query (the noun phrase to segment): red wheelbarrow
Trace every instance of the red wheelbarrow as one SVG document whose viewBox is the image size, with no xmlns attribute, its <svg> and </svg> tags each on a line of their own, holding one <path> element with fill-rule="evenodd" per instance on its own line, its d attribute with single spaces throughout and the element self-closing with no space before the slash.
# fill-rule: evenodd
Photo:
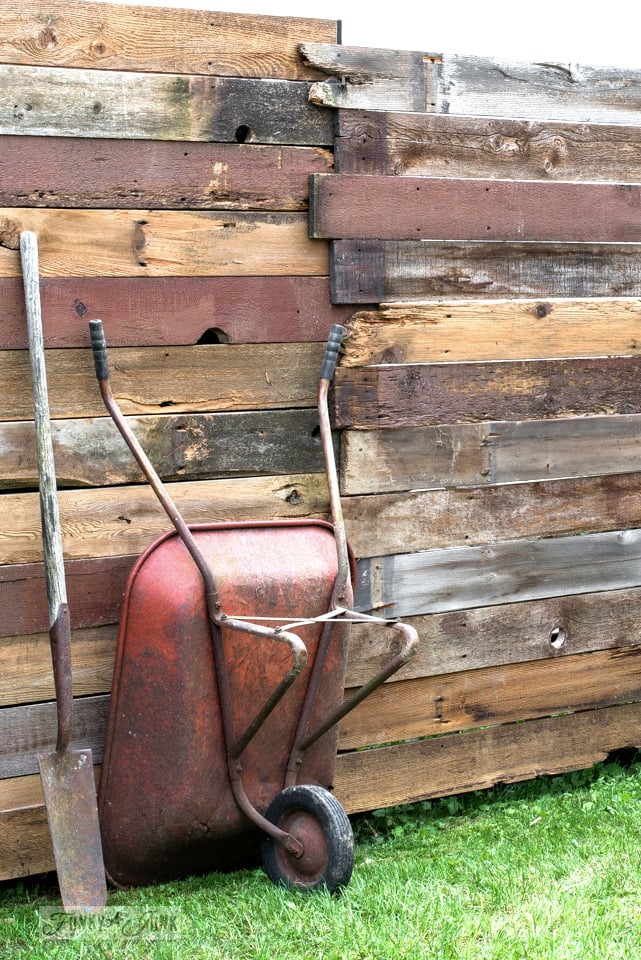
<svg viewBox="0 0 641 960">
<path fill-rule="evenodd" d="M 99 811 L 107 877 L 114 886 L 148 884 L 216 870 L 229 870 L 251 863 L 260 844 L 266 871 L 273 881 L 303 890 L 337 889 L 348 883 L 353 867 L 353 836 L 347 815 L 330 790 L 333 781 L 339 720 L 411 658 L 418 639 L 413 627 L 351 611 L 353 563 L 345 535 L 326 397 L 344 330 L 338 324 L 332 328 L 321 372 L 318 395 L 320 427 L 329 486 L 332 524 L 312 520 L 186 525 L 121 412 L 111 392 L 105 340 L 101 320 L 90 323 L 96 373 L 105 405 L 175 528 L 155 541 L 138 560 L 130 574 L 123 602 L 99 794 Z M 350 621 L 372 621 L 400 635 L 400 648 L 384 669 L 346 701 L 342 700 Z"/>
</svg>

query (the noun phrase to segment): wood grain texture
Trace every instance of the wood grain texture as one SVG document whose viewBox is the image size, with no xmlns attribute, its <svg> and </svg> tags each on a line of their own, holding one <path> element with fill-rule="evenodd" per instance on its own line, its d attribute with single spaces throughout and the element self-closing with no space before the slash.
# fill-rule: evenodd
<svg viewBox="0 0 641 960">
<path fill-rule="evenodd" d="M 397 364 L 338 369 L 335 380 L 335 411 L 338 425 L 345 427 L 398 427 L 426 425 L 442 422 L 489 420 L 517 420 L 619 413 L 625 414 L 641 412 L 641 397 L 638 390 L 638 380 L 641 364 L 641 357 L 608 357 L 601 358 L 435 364 Z"/>
<path fill-rule="evenodd" d="M 130 418 L 130 425 L 163 480 L 194 479 L 220 479 L 228 477 L 323 472 L 324 463 L 318 431 L 318 417 L 316 409 L 308 410 L 240 412 L 236 414 L 201 414 Z M 51 425 L 58 487 L 101 486 L 146 481 L 111 419 L 106 417 L 87 420 L 58 420 Z M 0 423 L 0 489 L 34 488 L 38 485 L 33 422 Z"/>
<path fill-rule="evenodd" d="M 551 538 L 514 540 L 484 545 L 454 547 L 359 560 L 355 599 L 357 609 L 383 611 L 386 617 L 401 617 L 587 593 L 633 588 L 641 585 L 641 532 L 638 528 L 621 531 Z"/>
<path fill-rule="evenodd" d="M 437 93 L 435 63 L 441 56 L 414 51 L 342 46 L 330 44 L 304 42 L 300 48 L 302 58 L 313 68 L 338 78 L 313 84 L 310 91 L 311 103 L 332 107 L 347 105 L 351 108 L 361 106 L 373 109 L 400 110 L 423 112 L 434 108 Z M 362 93 L 365 101 L 360 103 Z"/>
<path fill-rule="evenodd" d="M 39 236 L 41 275 L 45 277 L 95 276 L 154 277 L 181 276 L 322 276 L 328 274 L 327 248 L 324 243 L 307 239 L 307 217 L 298 213 L 231 213 L 131 210 L 76 210 L 17 208 L 0 208 L 0 277 L 20 277 L 19 260 L 15 245 L 20 232 L 30 229 Z"/>
<path fill-rule="evenodd" d="M 65 573 L 73 630 L 118 623 L 127 577 L 137 557 L 131 555 L 104 559 L 65 560 Z M 38 562 L 12 565 L 8 564 L 0 565 L 0 601 L 3 610 L 2 633 L 5 638 L 48 631 L 48 617 L 43 564 Z"/>
<path fill-rule="evenodd" d="M 480 177 L 518 179 L 590 180 L 637 182 L 641 179 L 641 129 L 636 125 L 573 123 L 568 121 L 511 119 L 499 116 L 485 117 L 457 116 L 425 113 L 388 113 L 371 111 L 341 110 L 337 116 L 337 135 L 335 143 L 335 165 L 338 172 L 374 175 Z"/>
<path fill-rule="evenodd" d="M 112 488 L 91 488 L 87 490 L 62 490 L 59 494 L 64 553 L 67 559 L 112 558 L 141 553 L 157 536 L 171 528 L 170 521 L 147 486 L 124 486 Z M 228 480 L 194 481 L 172 484 L 169 491 L 187 523 L 206 523 L 219 521 L 313 517 L 326 518 L 328 510 L 328 493 L 324 474 L 306 474 L 275 477 Z M 31 493 L 6 493 L 0 499 L 0 564 L 38 563 L 42 558 L 38 495 Z"/>
<path fill-rule="evenodd" d="M 316 377 L 321 365 L 323 349 L 321 344 L 207 345 L 185 347 L 124 347 L 109 349 L 114 393 L 125 414 L 197 413 L 255 409 L 313 407 L 316 399 Z M 51 415 L 53 419 L 102 416 L 105 412 L 96 381 L 92 358 L 88 349 L 46 351 Z M 32 402 L 28 374 L 28 357 L 25 351 L 0 351 L 0 420 L 25 420 L 31 417 Z M 110 330 L 105 326 L 108 344 Z"/>
<path fill-rule="evenodd" d="M 49 637 L 48 632 L 0 639 L 0 707 L 53 700 L 55 696 Z M 72 643 L 73 693 L 77 697 L 110 692 L 116 645 L 117 626 L 113 625 L 73 631 Z"/>
<path fill-rule="evenodd" d="M 311 104 L 308 99 L 310 85 L 304 82 L 280 80 L 213 78 L 194 76 L 7 65 L 0 67 L 0 134 L 33 135 L 41 137 L 91 137 L 151 140 L 245 142 L 321 146 L 332 146 L 333 138 L 330 112 Z"/>
<path fill-rule="evenodd" d="M 602 593 L 583 594 L 418 616 L 405 620 L 418 631 L 420 643 L 416 655 L 388 683 L 423 677 L 431 677 L 508 664 L 581 655 L 590 651 L 638 646 L 641 639 L 639 620 L 640 588 Z M 377 625 L 353 624 L 352 629 L 345 686 L 355 687 L 365 682 L 390 659 L 394 643 L 388 631 Z"/>
<path fill-rule="evenodd" d="M 216 75 L 296 78 L 314 75 L 304 65 L 298 52 L 298 44 L 303 41 L 332 43 L 336 42 L 337 24 L 332 20 L 223 13 L 198 10 L 75 1 L 72 5 L 60 0 L 50 0 L 45 8 L 35 0 L 26 3 L 4 0 L 0 17 L 0 62 L 104 69 Z"/>
<path fill-rule="evenodd" d="M 346 349 L 341 359 L 341 367 L 347 367 L 381 363 L 419 363 L 445 361 L 533 359 L 624 354 L 638 351 L 640 342 L 641 300 L 621 297 L 617 299 L 582 299 L 444 301 L 416 304 L 385 304 L 379 310 L 356 312 L 349 321 Z"/>
<path fill-rule="evenodd" d="M 0 863 L 0 881 L 52 871 L 55 867 L 45 807 L 43 801 L 41 805 L 23 806 L 16 809 L 0 812 L 0 846 L 3 851 L 3 857 Z"/>
<path fill-rule="evenodd" d="M 0 779 L 35 774 L 38 770 L 37 754 L 52 752 L 55 748 L 56 732 L 56 709 L 55 702 L 6 707 L 0 709 Z M 87 748 L 91 750 L 94 762 L 99 763 L 102 757 L 104 735 L 109 699 L 107 695 L 74 698 L 74 716 L 71 749 Z"/>
<path fill-rule="evenodd" d="M 357 557 L 392 555 L 429 549 L 492 543 L 528 537 L 544 537 L 641 527 L 641 473 L 582 479 L 571 479 L 533 483 L 518 483 L 429 491 L 421 490 L 398 494 L 383 494 L 346 498 L 344 508 L 348 537 Z"/>
<path fill-rule="evenodd" d="M 636 647 L 587 653 L 563 658 L 500 666 L 383 685 L 342 720 L 339 738 L 339 749 L 353 749 L 493 725 L 600 708 L 641 699 L 641 651 Z"/>
<path fill-rule="evenodd" d="M 257 276 L 253 277 L 89 278 L 43 278 L 40 285 L 45 341 L 48 348 L 89 346 L 88 319 L 102 318 L 112 346 L 196 344 L 202 337 L 204 342 L 272 342 L 325 341 L 332 323 L 346 321 L 354 309 L 331 306 L 328 277 L 277 277 Z M 22 282 L 17 278 L 0 278 L 0 349 L 23 349 L 27 347 Z"/>
<path fill-rule="evenodd" d="M 435 797 L 487 788 L 498 783 L 532 779 L 543 774 L 557 774 L 588 767 L 607 758 L 609 753 L 625 748 L 638 746 L 641 741 L 641 705 L 634 703 L 571 715 L 537 720 L 514 725 L 502 725 L 451 736 L 437 737 L 405 744 L 345 753 L 338 755 L 335 778 L 335 794 L 350 812 L 362 811 Z"/>
<path fill-rule="evenodd" d="M 544 62 L 521 62 L 504 59 L 452 54 L 406 54 L 392 72 L 389 67 L 390 51 L 367 48 L 348 48 L 349 54 L 341 56 L 341 48 L 333 45 L 310 45 L 304 51 L 309 64 L 331 75 L 331 79 L 312 85 L 310 96 L 314 102 L 340 108 L 362 110 L 428 112 L 477 117 L 504 117 L 629 125 L 637 123 L 641 99 L 641 73 L 639 69 Z M 414 98 L 414 61 L 422 57 L 425 65 L 424 106 L 418 106 Z"/>
<path fill-rule="evenodd" d="M 330 243 L 331 290 L 333 303 L 365 303 L 406 300 L 490 298 L 605 297 L 641 296 L 638 267 L 641 249 L 638 244 L 612 245 L 523 243 L 398 241 L 367 240 L 337 240 Z"/>
<path fill-rule="evenodd" d="M 367 494 L 418 488 L 487 484 L 625 473 L 641 470 L 641 451 L 638 440 L 641 423 L 639 414 L 559 419 L 399 428 L 392 430 L 343 431 L 341 445 L 341 490 L 346 495 Z"/>
<path fill-rule="evenodd" d="M 311 174 L 332 171 L 333 157 L 326 149 L 306 147 L 262 146 L 257 144 L 114 140 L 55 137 L 5 136 L 0 139 L 0 206 L 111 208 L 272 210 L 291 211 L 308 209 L 308 179 Z"/>
<path fill-rule="evenodd" d="M 444 177 L 396 177 L 322 173 L 312 175 L 310 185 L 310 236 L 317 238 L 407 240 L 549 241 L 553 242 L 624 243 L 641 241 L 639 216 L 641 189 L 638 184 L 620 184 L 555 181 L 499 180 Z"/>
</svg>

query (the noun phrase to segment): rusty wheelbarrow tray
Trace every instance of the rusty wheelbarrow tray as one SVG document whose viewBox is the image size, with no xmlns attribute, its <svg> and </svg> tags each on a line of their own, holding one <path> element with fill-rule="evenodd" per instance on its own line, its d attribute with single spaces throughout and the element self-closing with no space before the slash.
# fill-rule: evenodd
<svg viewBox="0 0 641 960">
<path fill-rule="evenodd" d="M 96 373 L 105 405 L 176 529 L 158 538 L 138 560 L 129 578 L 122 611 L 98 802 L 107 878 L 117 886 L 143 884 L 244 865 L 255 857 L 260 839 L 265 867 L 272 880 L 302 889 L 338 889 L 349 881 L 353 864 L 353 837 L 346 813 L 331 792 L 340 719 L 407 661 L 417 646 L 417 633 L 408 625 L 351 612 L 353 563 L 345 535 L 326 397 L 344 330 L 338 324 L 332 328 L 321 372 L 318 395 L 320 426 L 329 486 L 332 524 L 311 520 L 186 525 L 129 427 L 111 392 L 102 322 L 90 321 Z M 375 677 L 344 702 L 343 693 L 349 625 L 353 619 L 375 622 L 402 635 L 401 649 Z"/>
</svg>

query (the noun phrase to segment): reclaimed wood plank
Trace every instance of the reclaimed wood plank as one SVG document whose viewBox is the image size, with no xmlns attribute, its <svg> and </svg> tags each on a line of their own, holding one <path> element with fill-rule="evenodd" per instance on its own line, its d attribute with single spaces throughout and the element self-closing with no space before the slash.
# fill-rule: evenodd
<svg viewBox="0 0 641 960">
<path fill-rule="evenodd" d="M 370 109 L 403 110 L 418 112 L 434 109 L 437 92 L 435 64 L 441 56 L 422 52 L 346 46 L 323 43 L 303 42 L 300 47 L 301 57 L 311 67 L 331 76 L 332 80 L 315 83 L 310 90 L 310 102 L 325 106 L 336 107 L 346 105 L 350 107 L 364 106 Z M 360 103 L 360 92 L 364 92 L 364 103 Z"/>
<path fill-rule="evenodd" d="M 486 361 L 445 364 L 386 364 L 337 370 L 335 381 L 335 411 L 337 424 L 342 427 L 398 427 L 427 425 L 442 422 L 490 420 L 518 420 L 620 413 L 627 414 L 641 412 L 641 398 L 638 391 L 638 379 L 641 368 L 641 357 L 616 357 L 496 362 Z"/>
<path fill-rule="evenodd" d="M 545 774 L 557 774 L 585 768 L 605 759 L 613 751 L 638 746 L 641 741 L 641 704 L 635 703 L 512 725 L 502 725 L 449 736 L 436 737 L 405 744 L 339 754 L 335 773 L 335 794 L 348 811 L 355 812 L 491 787 L 498 783 L 532 779 Z"/>
<path fill-rule="evenodd" d="M 114 393 L 125 414 L 196 413 L 304 407 L 315 406 L 316 377 L 321 365 L 323 345 L 313 344 L 204 345 L 184 347 L 124 347 L 110 349 Z M 82 349 L 46 351 L 51 413 L 53 419 L 103 416 L 105 411 L 96 382 L 90 351 Z M 31 416 L 27 353 L 23 351 L 2 351 L 0 355 L 0 420 L 28 420 Z M 105 327 L 109 342 L 109 329 Z"/>
<path fill-rule="evenodd" d="M 124 486 L 112 488 L 92 488 L 85 490 L 62 490 L 59 495 L 64 554 L 67 559 L 111 558 L 139 554 L 158 536 L 172 527 L 150 488 L 143 486 Z M 170 492 L 187 523 L 206 523 L 219 521 L 311 517 L 326 518 L 328 511 L 328 493 L 324 474 L 306 474 L 275 477 L 228 480 L 188 481 L 171 485 Z M 0 499 L 0 564 L 34 563 L 42 560 L 38 498 L 36 493 L 6 493 Z"/>
<path fill-rule="evenodd" d="M 91 628 L 118 623 L 119 615 L 127 578 L 138 556 L 131 555 L 103 559 L 65 560 L 65 574 L 73 629 Z M 2 622 L 2 632 L 4 637 L 32 634 L 48 630 L 49 625 L 43 562 L 33 562 L 22 564 L 0 564 L 0 604 L 3 611 Z"/>
<path fill-rule="evenodd" d="M 0 62 L 118 70 L 258 77 L 302 78 L 314 75 L 304 65 L 297 50 L 300 41 L 336 43 L 337 23 L 329 19 L 267 16 L 191 9 L 84 2 L 77 0 L 71 5 L 63 0 L 48 0 L 45 8 L 35 0 L 26 3 L 5 0 L 0 11 Z"/>
<path fill-rule="evenodd" d="M 359 560 L 355 597 L 357 608 L 365 611 L 383 610 L 386 617 L 400 617 L 586 593 L 632 588 L 641 585 L 641 530 L 637 529 L 542 539 L 524 539 L 484 545 L 454 547 Z"/>
<path fill-rule="evenodd" d="M 321 173 L 310 176 L 310 237 L 334 239 L 527 241 L 606 243 L 640 242 L 639 211 L 641 204 L 641 187 L 637 184 L 556 181 L 500 180 L 442 177 L 395 177 Z"/>
<path fill-rule="evenodd" d="M 318 431 L 318 415 L 315 409 L 212 414 L 168 415 L 129 418 L 129 423 L 162 479 L 219 479 L 233 477 L 323 472 L 324 462 Z M 111 419 L 105 417 L 88 420 L 56 420 L 51 424 L 58 487 L 102 486 L 146 481 Z M 0 490 L 38 487 L 34 422 L 0 423 Z"/>
<path fill-rule="evenodd" d="M 49 637 L 48 632 L 11 637 L 0 638 L 0 707 L 53 700 L 55 696 Z M 73 631 L 72 648 L 73 690 L 76 697 L 110 692 L 116 646 L 117 626 L 110 625 Z"/>
<path fill-rule="evenodd" d="M 348 538 L 357 557 L 386 556 L 429 549 L 492 543 L 529 537 L 553 536 L 641 527 L 641 472 L 598 477 L 451 489 L 350 497 L 345 500 L 344 509 Z"/>
<path fill-rule="evenodd" d="M 342 368 L 381 363 L 419 363 L 445 361 L 534 359 L 624 354 L 638 351 L 641 314 L 641 300 L 628 298 L 571 300 L 554 298 L 543 300 L 512 300 L 442 301 L 425 303 L 387 304 L 376 310 L 360 311 L 352 315 L 348 324 L 348 346 L 341 358 Z"/>
<path fill-rule="evenodd" d="M 331 146 L 333 142 L 331 113 L 309 102 L 310 83 L 298 81 L 209 77 L 165 74 L 47 67 L 0 65 L 0 134 L 46 137 L 92 137 L 145 140 L 248 142 L 296 145 Z"/>
<path fill-rule="evenodd" d="M 368 494 L 424 488 L 515 482 L 627 473 L 641 470 L 641 449 L 638 441 L 641 429 L 641 418 L 638 414 L 475 424 L 446 424 L 438 426 L 398 428 L 393 430 L 345 430 L 341 442 L 341 488 L 344 495 Z"/>
<path fill-rule="evenodd" d="M 364 110 L 426 112 L 483 117 L 503 117 L 630 125 L 637 123 L 641 101 L 641 70 L 629 67 L 522 61 L 467 55 L 407 52 L 390 71 L 389 63 L 391 51 L 368 48 L 343 48 L 333 45 L 311 44 L 301 49 L 309 65 L 330 74 L 330 79 L 315 83 L 309 92 L 313 102 L 336 108 Z M 422 57 L 425 65 L 424 106 L 419 106 L 413 98 L 414 86 L 413 63 Z"/>
<path fill-rule="evenodd" d="M 641 699 L 641 650 L 637 647 L 586 653 L 555 659 L 505 665 L 384 685 L 375 691 L 340 723 L 339 749 L 344 750 L 468 730 L 474 728 L 596 709 Z"/>
<path fill-rule="evenodd" d="M 576 123 L 566 121 L 514 119 L 503 117 L 474 117 L 423 113 L 387 113 L 372 111 L 340 110 L 337 116 L 337 135 L 335 143 L 335 165 L 337 172 L 402 176 L 438 176 L 530 179 L 595 180 L 621 182 L 638 182 L 641 178 L 641 128 L 636 124 L 627 125 Z"/>
<path fill-rule="evenodd" d="M 405 620 L 417 630 L 420 641 L 417 653 L 388 683 L 509 664 L 584 654 L 590 651 L 638 646 L 641 640 L 639 621 L 640 588 L 558 597 L 411 617 Z M 346 678 L 346 687 L 356 687 L 365 682 L 390 660 L 392 643 L 389 632 L 377 625 L 354 624 L 352 628 Z"/>
<path fill-rule="evenodd" d="M 0 779 L 35 774 L 38 770 L 37 754 L 52 752 L 55 748 L 57 722 L 55 702 L 0 708 Z M 91 750 L 95 762 L 101 762 L 105 729 L 109 699 L 108 694 L 74 698 L 73 728 L 71 741 L 77 750 L 82 742 Z"/>
<path fill-rule="evenodd" d="M 611 245 L 524 243 L 397 241 L 367 240 L 337 240 L 330 243 L 331 290 L 333 303 L 365 303 L 399 300 L 424 300 L 440 297 L 448 299 L 549 297 L 637 297 L 641 295 L 638 266 L 641 249 L 637 244 Z"/>
<path fill-rule="evenodd" d="M 5 136 L 0 139 L 0 206 L 111 208 L 276 210 L 287 211 L 306 210 L 308 205 L 308 179 L 311 173 L 331 172 L 333 159 L 329 151 L 319 148 L 230 143 L 189 143 L 170 141 L 109 140 L 62 137 Z"/>
<path fill-rule="evenodd" d="M 33 209 L 35 208 L 0 208 L 0 277 L 21 277 L 16 239 L 23 230 L 31 230 L 38 235 L 42 277 L 103 276 L 145 277 L 190 276 L 323 276 L 328 274 L 327 245 L 307 239 L 307 217 L 300 213 L 262 213 L 187 211 Z"/>
<path fill-rule="evenodd" d="M 4 853 L 0 863 L 0 880 L 7 880 L 51 871 L 55 869 L 54 859 L 45 807 L 43 802 L 41 805 L 25 806 L 12 810 L 0 812 L 0 847 Z"/>
<path fill-rule="evenodd" d="M 324 341 L 333 322 L 344 323 L 353 312 L 350 306 L 336 307 L 331 304 L 328 277 L 279 277 L 257 276 L 250 277 L 82 278 L 53 277 L 41 279 L 41 296 L 45 342 L 48 348 L 89 346 L 88 319 L 102 318 L 112 346 L 173 345 L 220 342 L 225 343 Z M 0 277 L 0 349 L 27 349 L 22 279 Z"/>
</svg>

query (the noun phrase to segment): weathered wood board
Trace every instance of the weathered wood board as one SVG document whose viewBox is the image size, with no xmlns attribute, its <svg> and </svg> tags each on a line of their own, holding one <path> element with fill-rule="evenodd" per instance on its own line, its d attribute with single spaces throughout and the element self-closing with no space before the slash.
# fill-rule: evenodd
<svg viewBox="0 0 641 960">
<path fill-rule="evenodd" d="M 583 182 L 500 180 L 442 177 L 409 177 L 366 176 L 355 174 L 312 174 L 310 186 L 310 237 L 335 239 L 533 241 L 602 243 L 627 243 L 641 240 L 639 217 L 641 187 L 635 184 L 587 183 Z"/>
<path fill-rule="evenodd" d="M 514 119 L 502 117 L 453 116 L 449 114 L 378 112 L 374 111 L 340 110 L 337 114 L 337 135 L 335 141 L 335 166 L 338 173 L 367 175 L 480 177 L 518 179 L 593 180 L 638 183 L 641 179 L 641 130 L 638 125 L 619 125 L 603 123 L 574 123 L 566 121 Z"/>
<path fill-rule="evenodd" d="M 312 75 L 299 57 L 298 46 L 302 41 L 334 43 L 337 35 L 337 21 L 307 18 L 261 16 L 176 8 L 86 2 L 75 0 L 71 5 L 63 0 L 48 0 L 45 8 L 36 0 L 4 0 L 0 15 L 0 62 L 29 65 L 95 68 L 114 70 L 191 73 L 203 75 L 298 78 Z"/>
<path fill-rule="evenodd" d="M 47 348 L 89 346 L 88 319 L 103 319 L 112 346 L 171 345 L 206 343 L 227 343 L 324 341 L 333 322 L 346 322 L 354 310 L 350 306 L 336 307 L 331 305 L 328 277 L 173 277 L 144 278 L 110 277 L 56 277 L 41 279 L 41 296 L 45 342 Z M 22 280 L 17 278 L 0 278 L 0 349 L 27 349 Z"/>
<path fill-rule="evenodd" d="M 638 389 L 641 357 L 614 357 L 523 361 L 414 364 L 382 364 L 365 367 L 339 369 L 336 374 L 334 398 L 337 424 L 343 427 L 361 428 L 418 426 L 459 421 L 496 420 L 517 420 L 619 413 L 626 414 L 641 412 L 641 396 Z"/>
<path fill-rule="evenodd" d="M 397 57 L 395 51 L 373 48 L 361 48 L 312 43 L 302 45 L 302 53 L 309 65 L 330 75 L 331 79 L 313 84 L 310 95 L 313 102 L 336 108 L 385 111 L 428 112 L 481 117 L 505 117 L 578 122 L 637 124 L 641 105 L 641 70 L 630 68 L 543 62 L 525 62 L 467 55 L 409 52 Z M 424 66 L 417 97 L 417 63 Z"/>
<path fill-rule="evenodd" d="M 572 300 L 551 298 L 544 300 L 491 300 L 385 304 L 377 310 L 360 311 L 352 315 L 348 324 L 348 347 L 340 361 L 343 368 L 383 363 L 422 363 L 443 361 L 535 359 L 568 357 L 635 354 L 641 343 L 641 301 L 633 298 Z"/>
<path fill-rule="evenodd" d="M 333 140 L 331 114 L 309 102 L 310 84 L 299 81 L 228 78 L 42 67 L 36 70 L 26 66 L 0 65 L 0 134 L 48 137 L 98 137 L 122 139 L 272 143 L 294 145 L 331 146 Z"/>
<path fill-rule="evenodd" d="M 601 591 L 627 589 L 641 585 L 641 532 L 638 528 L 619 531 L 552 538 L 513 540 L 474 546 L 461 546 L 359 560 L 355 599 L 356 608 L 365 611 L 382 611 L 386 617 L 407 617 L 434 612 L 440 612 Z"/>
<path fill-rule="evenodd" d="M 191 211 L 125 210 L 78 210 L 27 208 L 1 208 L 0 213 L 0 277 L 20 277 L 21 273 L 17 245 L 20 232 L 29 229 L 38 235 L 42 277 L 81 276 L 165 277 L 170 276 L 325 276 L 329 273 L 326 244 L 308 239 L 307 217 L 299 213 L 264 213 Z"/>
<path fill-rule="evenodd" d="M 367 494 L 425 488 L 463 486 L 573 477 L 623 474 L 641 470 L 641 415 L 633 414 L 543 420 L 449 424 L 435 426 L 372 430 L 343 431 L 341 445 L 341 488 L 344 495 Z"/>
<path fill-rule="evenodd" d="M 264 146 L 256 144 L 155 141 L 5 136 L 0 139 L 0 206 L 107 208 L 277 210 L 292 211 L 307 209 L 310 174 L 332 171 L 333 156 L 329 150 L 313 147 Z"/>
<path fill-rule="evenodd" d="M 440 298 L 546 298 L 551 296 L 573 298 L 640 296 L 639 266 L 641 247 L 637 244 L 568 244 L 504 242 L 390 241 L 366 240 L 335 240 L 330 243 L 331 290 L 333 303 L 363 303 Z"/>
</svg>

